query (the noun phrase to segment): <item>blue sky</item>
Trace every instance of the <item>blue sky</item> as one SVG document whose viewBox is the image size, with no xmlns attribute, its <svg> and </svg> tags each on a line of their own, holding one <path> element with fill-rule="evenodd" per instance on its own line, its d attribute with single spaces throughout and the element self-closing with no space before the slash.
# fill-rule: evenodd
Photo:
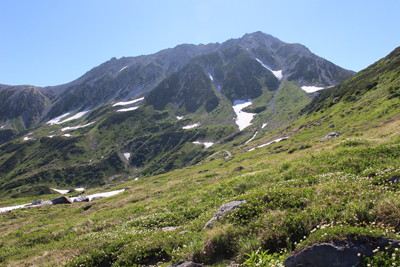
<svg viewBox="0 0 400 267">
<path fill-rule="evenodd" d="M 400 0 L 363 0 L 328 1 L 322 0 L 249 0 L 245 1 L 227 0 L 180 0 L 158 1 L 150 0 L 142 1 L 130 0 L 0 0 L 0 83 L 13 85 L 26 84 L 38 86 L 58 85 L 72 81 L 88 71 L 113 57 L 134 56 L 149 54 L 184 43 L 194 44 L 226 41 L 231 38 L 239 38 L 245 34 L 260 31 L 270 34 L 287 43 L 302 43 L 314 53 L 344 68 L 359 71 L 385 56 L 400 45 L 400 21 L 399 16 Z"/>
</svg>

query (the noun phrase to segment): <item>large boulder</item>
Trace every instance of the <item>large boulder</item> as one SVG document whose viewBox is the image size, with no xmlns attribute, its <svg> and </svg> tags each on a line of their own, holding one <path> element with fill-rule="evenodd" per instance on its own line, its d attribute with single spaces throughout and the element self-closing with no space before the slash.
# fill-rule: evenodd
<svg viewBox="0 0 400 267">
<path fill-rule="evenodd" d="M 292 253 L 285 261 L 285 267 L 330 267 L 337 266 L 346 267 L 357 266 L 360 260 L 361 255 L 371 256 L 374 255 L 373 249 L 374 250 L 380 247 L 381 251 L 391 243 L 393 247 L 400 247 L 400 241 L 382 238 L 377 240 L 371 240 L 365 237 L 361 237 L 356 240 L 351 238 L 346 238 L 343 240 L 326 243 L 316 243 L 304 249 L 297 253 Z"/>
<path fill-rule="evenodd" d="M 332 132 L 328 134 L 321 139 L 321 142 L 325 140 L 326 139 L 334 137 L 340 137 L 341 135 L 340 133 L 336 132 Z"/>
<path fill-rule="evenodd" d="M 228 213 L 229 213 L 238 208 L 239 208 L 239 206 L 247 202 L 248 201 L 245 200 L 241 201 L 233 201 L 223 205 L 221 207 L 215 214 L 205 225 L 202 230 L 210 228 L 213 223 L 217 221 Z"/>
<path fill-rule="evenodd" d="M 50 201 L 54 204 L 52 205 L 63 204 L 71 204 L 73 203 L 71 199 L 65 196 L 61 196 L 61 197 L 54 199 L 53 199 Z"/>
<path fill-rule="evenodd" d="M 89 197 L 87 196 L 80 196 L 76 198 L 75 198 L 73 202 L 76 203 L 85 202 L 89 202 Z"/>
<path fill-rule="evenodd" d="M 37 200 L 36 200 L 29 204 L 25 205 L 25 207 L 41 206 L 46 205 L 53 205 L 52 201 L 44 201 L 41 199 Z"/>
</svg>

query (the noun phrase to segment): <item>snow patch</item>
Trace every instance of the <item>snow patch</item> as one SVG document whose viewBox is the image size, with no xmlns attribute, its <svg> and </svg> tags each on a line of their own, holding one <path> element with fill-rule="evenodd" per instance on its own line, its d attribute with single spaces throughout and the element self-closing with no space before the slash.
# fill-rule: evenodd
<svg viewBox="0 0 400 267">
<path fill-rule="evenodd" d="M 211 80 L 212 82 L 213 80 L 213 76 L 209 73 L 208 72 L 209 77 Z"/>
<path fill-rule="evenodd" d="M 120 72 L 127 68 L 129 66 L 126 66 L 121 69 L 120 69 L 119 73 Z"/>
<path fill-rule="evenodd" d="M 257 58 L 255 59 L 265 68 L 272 72 L 276 77 L 277 78 L 280 80 L 281 80 L 283 76 L 282 74 L 282 70 L 278 70 L 276 71 L 272 70 L 269 66 L 265 65 L 262 61 Z"/>
<path fill-rule="evenodd" d="M 61 136 L 66 137 L 72 137 L 72 135 L 70 134 L 64 134 Z"/>
<path fill-rule="evenodd" d="M 24 206 L 28 204 L 23 204 L 25 205 L 19 205 L 8 207 L 6 207 L 0 208 L 0 213 L 16 209 L 26 207 Z"/>
<path fill-rule="evenodd" d="M 124 157 L 128 160 L 129 160 L 131 153 L 123 153 Z"/>
<path fill-rule="evenodd" d="M 124 191 L 126 189 L 120 189 L 122 190 L 118 190 L 109 192 L 99 193 L 91 195 L 88 196 L 89 200 L 89 202 L 90 200 L 91 202 L 94 197 L 108 197 L 116 195 Z"/>
<path fill-rule="evenodd" d="M 266 127 L 268 125 L 268 121 L 267 123 L 263 123 L 262 125 L 262 129 Z"/>
<path fill-rule="evenodd" d="M 141 98 L 140 98 L 130 101 L 124 102 L 120 102 L 113 104 L 113 108 L 115 106 L 125 105 L 128 105 L 133 104 L 140 101 L 144 99 L 144 97 Z"/>
<path fill-rule="evenodd" d="M 310 93 L 315 92 L 319 90 L 324 89 L 324 87 L 308 86 L 302 86 L 301 89 L 308 93 Z"/>
<path fill-rule="evenodd" d="M 202 145 L 206 146 L 204 147 L 207 148 L 211 147 L 214 143 L 210 142 L 202 142 L 196 141 L 192 143 Z"/>
<path fill-rule="evenodd" d="M 179 120 L 182 120 L 183 118 L 183 116 L 177 116 L 175 117 Z"/>
<path fill-rule="evenodd" d="M 256 131 L 254 135 L 247 141 L 244 143 L 247 144 L 248 143 L 255 138 L 258 133 L 258 131 Z"/>
<path fill-rule="evenodd" d="M 81 125 L 70 127 L 69 126 L 61 129 L 61 131 L 71 130 L 75 130 L 77 129 L 86 127 L 94 123 L 95 123 L 95 121 L 84 125 Z"/>
<path fill-rule="evenodd" d="M 70 191 L 68 190 L 56 189 L 52 188 L 51 189 L 61 194 L 66 194 Z"/>
<path fill-rule="evenodd" d="M 253 148 L 246 151 L 247 152 L 255 150 L 257 148 L 261 148 L 272 144 L 276 142 L 279 142 L 283 140 L 287 140 L 289 138 L 287 137 L 282 137 L 284 138 L 279 138 L 264 144 Z"/>
<path fill-rule="evenodd" d="M 135 106 L 137 107 L 133 107 L 122 109 L 117 110 L 116 112 L 124 112 L 131 111 L 135 110 L 139 108 L 139 106 Z"/>
<path fill-rule="evenodd" d="M 52 125 L 59 124 L 59 121 L 63 118 L 71 114 L 71 112 L 67 112 L 69 113 L 66 113 L 50 120 L 46 123 Z"/>
<path fill-rule="evenodd" d="M 195 128 L 201 125 L 199 124 L 201 123 L 196 123 L 194 124 L 193 124 L 182 127 L 182 129 L 188 129 Z"/>
<path fill-rule="evenodd" d="M 248 113 L 241 110 L 243 109 L 251 105 L 252 105 L 251 99 L 248 99 L 246 103 L 246 100 L 235 100 L 233 104 L 233 109 L 237 116 L 235 122 L 238 126 L 240 131 L 241 131 L 252 124 L 251 122 L 256 114 L 254 113 Z"/>
<path fill-rule="evenodd" d="M 47 137 L 52 138 L 56 135 L 51 135 Z"/>
<path fill-rule="evenodd" d="M 82 117 L 91 110 L 87 109 L 72 116 L 62 121 L 59 121 L 63 118 L 71 114 L 73 112 L 69 112 L 62 115 L 51 120 L 46 123 L 52 125 L 60 124 L 77 119 L 78 119 Z"/>
<path fill-rule="evenodd" d="M 84 191 L 86 189 L 84 188 L 75 188 L 75 191 Z"/>
</svg>

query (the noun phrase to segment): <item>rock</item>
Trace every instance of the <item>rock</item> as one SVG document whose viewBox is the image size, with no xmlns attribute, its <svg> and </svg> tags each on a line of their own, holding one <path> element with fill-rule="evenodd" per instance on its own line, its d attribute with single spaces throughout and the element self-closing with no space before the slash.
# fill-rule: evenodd
<svg viewBox="0 0 400 267">
<path fill-rule="evenodd" d="M 131 186 L 128 186 L 124 189 L 127 190 L 134 188 Z"/>
<path fill-rule="evenodd" d="M 52 201 L 43 201 L 41 198 L 40 200 L 36 200 L 30 204 L 25 205 L 25 207 L 40 206 L 49 205 L 53 205 Z"/>
<path fill-rule="evenodd" d="M 89 197 L 85 196 L 81 196 L 77 197 L 76 199 L 74 199 L 73 203 L 85 202 L 89 202 Z"/>
<path fill-rule="evenodd" d="M 230 202 L 226 204 L 221 206 L 221 207 L 215 214 L 205 225 L 202 230 L 210 228 L 213 223 L 217 221 L 228 213 L 229 213 L 238 208 L 239 208 L 239 206 L 247 202 L 248 201 L 245 200 L 241 201 L 236 201 Z"/>
<path fill-rule="evenodd" d="M 190 261 L 186 261 L 182 260 L 177 263 L 171 264 L 173 265 L 169 265 L 166 267 L 204 267 L 204 265 Z"/>
<path fill-rule="evenodd" d="M 384 114 L 385 112 L 385 114 L 389 112 L 386 110 L 385 110 Z"/>
<path fill-rule="evenodd" d="M 316 243 L 306 248 L 295 254 L 290 255 L 285 261 L 285 267 L 292 267 L 298 266 L 307 267 L 331 267 L 336 266 L 347 267 L 356 266 L 359 262 L 360 258 L 357 254 L 371 256 L 375 253 L 371 252 L 379 246 L 382 250 L 392 242 L 392 247 L 400 247 L 400 241 L 381 238 L 373 242 L 366 237 L 356 240 L 349 238 L 339 241 L 340 240 L 328 243 Z"/>
<path fill-rule="evenodd" d="M 71 199 L 65 196 L 61 196 L 61 197 L 55 199 L 49 200 L 51 201 L 53 205 L 62 204 L 71 204 L 73 203 Z"/>
<path fill-rule="evenodd" d="M 236 168 L 235 171 L 240 171 L 244 169 L 244 167 L 242 166 L 240 166 Z"/>
<path fill-rule="evenodd" d="M 400 177 L 392 176 L 389 180 L 389 182 L 398 184 L 400 181 Z"/>
<path fill-rule="evenodd" d="M 188 231 L 184 230 L 180 232 L 179 231 L 178 235 L 182 235 L 186 233 L 188 233 Z"/>
<path fill-rule="evenodd" d="M 92 197 L 89 201 L 92 201 L 102 199 L 106 197 L 104 196 L 94 196 L 96 197 Z"/>
<path fill-rule="evenodd" d="M 304 149 L 304 145 L 302 145 L 301 144 L 300 149 Z"/>
<path fill-rule="evenodd" d="M 83 208 L 85 211 L 91 208 L 92 206 L 92 204 L 89 204 L 83 207 Z"/>
<path fill-rule="evenodd" d="M 321 139 L 321 142 L 325 140 L 326 139 L 334 137 L 340 137 L 341 135 L 340 133 L 336 132 L 332 132 L 326 135 L 326 136 Z"/>
<path fill-rule="evenodd" d="M 379 115 L 378 118 L 381 118 L 383 116 Z"/>
<path fill-rule="evenodd" d="M 330 128 L 334 128 L 335 126 L 336 125 L 332 124 L 328 127 Z"/>
<path fill-rule="evenodd" d="M 353 102 L 355 103 L 362 99 L 360 96 L 359 98 L 358 98 Z"/>
</svg>

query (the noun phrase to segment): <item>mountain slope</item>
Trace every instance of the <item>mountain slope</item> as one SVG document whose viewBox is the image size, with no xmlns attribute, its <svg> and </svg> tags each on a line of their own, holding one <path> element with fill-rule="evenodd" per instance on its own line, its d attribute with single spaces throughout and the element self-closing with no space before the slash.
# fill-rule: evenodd
<svg viewBox="0 0 400 267">
<path fill-rule="evenodd" d="M 199 45 L 182 45 L 150 55 L 131 58 L 113 59 L 93 69 L 78 79 L 66 85 L 44 88 L 33 88 L 30 92 L 40 100 L 40 105 L 30 102 L 20 108 L 21 113 L 13 113 L 5 108 L 0 133 L 4 145 L 0 147 L 0 168 L 4 174 L 0 180 L 0 195 L 16 195 L 20 187 L 42 184 L 53 186 L 77 186 L 94 187 L 114 181 L 150 176 L 193 165 L 221 150 L 228 150 L 263 138 L 272 131 L 293 121 L 298 115 L 299 110 L 311 101 L 310 96 L 299 87 L 303 85 L 334 85 L 345 76 L 351 77 L 353 72 L 344 70 L 314 55 L 299 44 L 286 44 L 271 36 L 258 32 L 219 44 Z M 14 91 L 2 90 L 5 107 L 15 104 Z M 28 94 L 28 87 L 22 87 L 20 95 Z M 313 70 L 322 75 L 315 76 Z"/>
</svg>

